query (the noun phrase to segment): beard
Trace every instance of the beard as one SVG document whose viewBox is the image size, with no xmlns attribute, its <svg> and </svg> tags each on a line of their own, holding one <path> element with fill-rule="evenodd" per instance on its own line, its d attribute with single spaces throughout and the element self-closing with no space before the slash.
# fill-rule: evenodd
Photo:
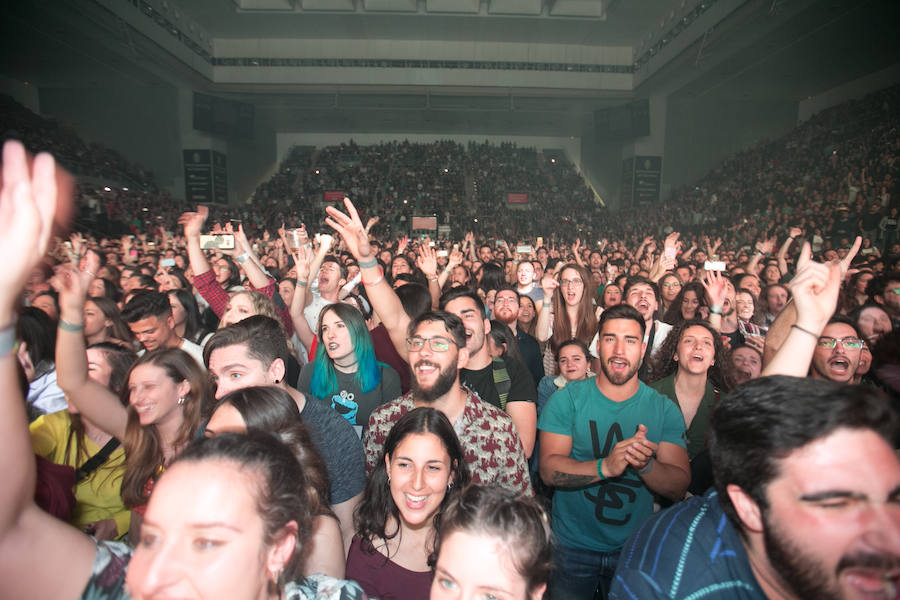
<svg viewBox="0 0 900 600">
<path fill-rule="evenodd" d="M 518 311 L 513 311 L 509 310 L 505 309 L 499 310 L 495 310 L 494 317 L 500 321 L 508 325 L 517 322 L 518 318 Z"/>
<path fill-rule="evenodd" d="M 629 369 L 621 373 L 614 372 L 609 366 L 608 359 L 601 362 L 601 369 L 608 380 L 614 385 L 623 385 L 629 381 L 635 376 L 639 369 L 639 363 L 637 366 L 629 364 Z"/>
<path fill-rule="evenodd" d="M 878 569 L 887 572 L 900 568 L 900 557 L 895 555 L 858 552 L 842 556 L 837 565 L 834 573 L 829 573 L 828 567 L 815 557 L 809 554 L 806 550 L 782 533 L 783 529 L 771 520 L 770 516 L 764 514 L 764 543 L 769 562 L 797 598 L 814 598 L 818 600 L 840 600 L 844 597 L 838 580 L 844 570 L 853 568 L 870 569 Z"/>
<path fill-rule="evenodd" d="M 426 404 L 430 404 L 451 390 L 457 378 L 458 372 L 455 360 L 451 366 L 440 370 L 438 377 L 432 385 L 427 387 L 421 385 L 415 376 L 415 370 L 419 365 L 424 364 L 432 365 L 441 368 L 436 363 L 432 363 L 428 361 L 419 361 L 413 368 L 413 378 L 411 387 L 415 398 Z"/>
</svg>

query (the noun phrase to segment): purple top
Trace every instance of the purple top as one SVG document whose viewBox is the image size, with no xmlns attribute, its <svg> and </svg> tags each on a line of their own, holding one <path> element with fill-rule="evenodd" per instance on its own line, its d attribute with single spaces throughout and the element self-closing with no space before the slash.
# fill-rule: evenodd
<svg viewBox="0 0 900 600">
<path fill-rule="evenodd" d="M 402 600 L 416 598 L 428 598 L 434 573 L 430 570 L 423 572 L 411 571 L 395 563 L 366 543 L 367 548 L 363 549 L 361 539 L 357 536 L 353 538 L 347 561 L 345 578 L 357 582 L 370 597 L 386 600 Z"/>
</svg>

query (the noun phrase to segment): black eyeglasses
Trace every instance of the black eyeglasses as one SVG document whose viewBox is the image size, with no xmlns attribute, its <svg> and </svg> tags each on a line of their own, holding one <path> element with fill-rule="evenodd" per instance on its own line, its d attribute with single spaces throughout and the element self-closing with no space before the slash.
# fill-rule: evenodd
<svg viewBox="0 0 900 600">
<path fill-rule="evenodd" d="M 406 343 L 408 351 L 420 351 L 427 342 L 432 352 L 446 352 L 450 349 L 451 345 L 456 345 L 456 343 L 446 337 L 438 336 L 428 338 L 424 338 L 417 336 L 407 338 Z"/>
<path fill-rule="evenodd" d="M 833 349 L 839 341 L 843 348 L 853 349 L 861 349 L 863 345 L 863 340 L 855 337 L 847 337 L 839 339 L 828 336 L 819 337 L 818 345 L 825 348 Z"/>
</svg>

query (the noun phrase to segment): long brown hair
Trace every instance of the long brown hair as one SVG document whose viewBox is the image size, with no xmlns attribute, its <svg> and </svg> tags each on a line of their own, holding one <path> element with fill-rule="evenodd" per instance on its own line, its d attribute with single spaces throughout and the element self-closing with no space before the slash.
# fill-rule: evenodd
<svg viewBox="0 0 900 600">
<path fill-rule="evenodd" d="M 575 270 L 583 281 L 582 292 L 582 297 L 578 307 L 576 320 L 577 324 L 575 334 L 572 335 L 571 328 L 565 302 L 562 296 L 562 286 L 558 287 L 553 295 L 552 306 L 554 320 L 553 327 L 553 333 L 550 339 L 551 347 L 555 353 L 561 344 L 573 338 L 578 339 L 588 345 L 597 333 L 597 321 L 590 291 L 591 281 L 590 275 L 585 268 L 573 263 L 568 263 L 559 271 L 560 277 L 565 270 L 570 269 Z"/>
<path fill-rule="evenodd" d="M 130 393 L 129 386 L 125 385 L 121 393 L 128 406 L 128 419 L 123 444 L 126 454 L 126 470 L 122 486 L 122 497 L 125 505 L 130 508 L 144 504 L 149 500 L 144 490 L 148 481 L 158 479 L 165 465 L 165 456 L 160 435 L 155 426 L 141 426 L 137 413 L 128 401 Z M 178 384 L 186 380 L 191 386 L 183 404 L 183 421 L 174 444 L 176 452 L 182 450 L 194 437 L 207 410 L 205 404 L 210 397 L 210 382 L 203 370 L 191 356 L 179 348 L 163 348 L 145 354 L 136 361 L 129 371 L 126 381 L 130 381 L 130 377 L 137 367 L 148 364 L 162 368 L 170 379 Z"/>
<path fill-rule="evenodd" d="M 104 354 L 111 369 L 110 380 L 107 386 L 110 390 L 120 396 L 120 402 L 123 398 L 121 391 L 126 375 L 136 358 L 135 353 L 128 348 L 111 342 L 99 342 L 88 347 L 88 349 L 97 349 Z M 70 427 L 65 454 L 68 460 L 71 455 L 73 444 L 75 449 L 74 465 L 79 466 L 90 458 L 85 443 L 85 428 L 80 413 L 70 414 Z M 123 402 L 123 406 L 127 407 L 127 402 Z"/>
<path fill-rule="evenodd" d="M 92 302 L 110 323 L 105 329 L 105 335 L 107 340 L 111 339 L 120 341 L 125 343 L 129 343 L 133 341 L 134 337 L 129 327 L 123 320 L 119 309 L 116 303 L 112 299 L 105 297 L 90 297 L 85 301 Z"/>
</svg>

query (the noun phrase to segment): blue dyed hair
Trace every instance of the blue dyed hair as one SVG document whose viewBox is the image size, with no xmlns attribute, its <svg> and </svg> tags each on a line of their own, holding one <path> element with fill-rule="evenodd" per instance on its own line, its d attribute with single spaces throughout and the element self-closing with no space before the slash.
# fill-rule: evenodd
<svg viewBox="0 0 900 600">
<path fill-rule="evenodd" d="M 380 363 L 376 360 L 371 338 L 361 313 L 352 305 L 341 303 L 334 303 L 323 308 L 319 318 L 317 347 L 314 363 L 315 367 L 310 384 L 310 391 L 316 398 L 327 398 L 338 392 L 337 377 L 333 361 L 328 355 L 322 333 L 323 316 L 329 311 L 334 312 L 339 319 L 343 321 L 349 332 L 351 340 L 358 362 L 358 368 L 355 374 L 356 380 L 362 393 L 368 393 L 377 387 L 381 380 Z"/>
</svg>

